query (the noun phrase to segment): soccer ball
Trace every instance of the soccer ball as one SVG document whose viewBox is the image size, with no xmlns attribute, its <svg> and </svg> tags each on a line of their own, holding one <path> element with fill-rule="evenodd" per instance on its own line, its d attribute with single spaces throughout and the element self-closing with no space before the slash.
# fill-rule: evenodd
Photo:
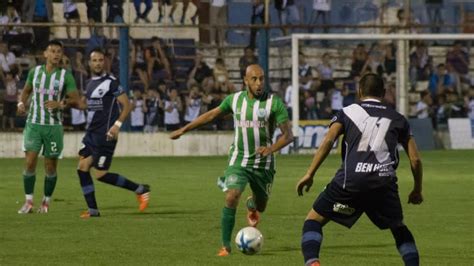
<svg viewBox="0 0 474 266">
<path fill-rule="evenodd" d="M 243 253 L 247 255 L 252 255 L 257 253 L 261 250 L 263 243 L 263 236 L 260 231 L 253 227 L 245 227 L 240 230 L 237 234 L 235 240 L 238 249 Z"/>
</svg>

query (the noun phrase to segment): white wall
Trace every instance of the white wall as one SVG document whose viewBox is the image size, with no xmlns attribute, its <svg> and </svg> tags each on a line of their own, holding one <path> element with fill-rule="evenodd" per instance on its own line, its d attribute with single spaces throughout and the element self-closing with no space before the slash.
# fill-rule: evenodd
<svg viewBox="0 0 474 266">
<path fill-rule="evenodd" d="M 228 150 L 233 140 L 233 132 L 195 132 L 189 133 L 177 140 L 172 141 L 168 138 L 168 134 L 164 133 L 147 134 L 141 133 L 120 133 L 119 142 L 115 154 L 117 156 L 184 156 L 227 155 Z M 0 133 L 0 158 L 14 157 L 19 158 L 24 156 L 22 149 L 22 134 L 18 133 Z M 77 153 L 81 146 L 81 141 L 84 133 L 65 133 L 64 140 L 64 148 L 63 153 L 64 157 L 76 157 Z"/>
</svg>

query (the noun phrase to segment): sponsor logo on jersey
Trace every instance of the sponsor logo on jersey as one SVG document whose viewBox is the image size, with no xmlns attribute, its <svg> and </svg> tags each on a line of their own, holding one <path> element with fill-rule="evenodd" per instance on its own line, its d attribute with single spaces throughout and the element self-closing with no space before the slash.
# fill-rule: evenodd
<svg viewBox="0 0 474 266">
<path fill-rule="evenodd" d="M 262 128 L 266 126 L 266 121 L 260 121 L 254 120 L 256 121 L 242 120 L 237 120 L 235 121 L 235 125 L 236 127 L 249 128 Z"/>
<path fill-rule="evenodd" d="M 361 173 L 380 172 L 385 172 L 389 171 L 389 166 L 394 164 L 396 162 L 385 163 L 387 164 L 370 163 L 358 162 L 356 166 L 355 172 Z"/>
</svg>

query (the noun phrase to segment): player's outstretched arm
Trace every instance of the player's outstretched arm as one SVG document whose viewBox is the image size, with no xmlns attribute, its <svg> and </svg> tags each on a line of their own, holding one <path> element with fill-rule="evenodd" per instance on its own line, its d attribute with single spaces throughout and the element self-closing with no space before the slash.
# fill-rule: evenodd
<svg viewBox="0 0 474 266">
<path fill-rule="evenodd" d="M 268 147 L 263 146 L 258 148 L 257 153 L 264 157 L 269 155 L 280 150 L 281 149 L 292 142 L 294 138 L 291 129 L 290 121 L 287 121 L 279 125 L 282 134 L 277 140 L 274 144 Z"/>
<path fill-rule="evenodd" d="M 418 151 L 416 143 L 414 137 L 411 136 L 408 141 L 404 146 L 404 148 L 409 158 L 410 162 L 411 169 L 414 180 L 414 187 L 412 191 L 409 195 L 408 203 L 418 204 L 422 203 L 423 199 L 422 192 L 422 180 L 423 174 L 421 158 Z"/>
<path fill-rule="evenodd" d="M 343 127 L 341 123 L 336 122 L 331 125 L 327 134 L 321 143 L 314 156 L 312 162 L 307 171 L 305 175 L 298 181 L 297 186 L 297 191 L 299 196 L 303 196 L 303 191 L 304 189 L 307 193 L 311 187 L 313 183 L 313 178 L 316 172 L 327 156 L 331 150 L 336 140 L 342 132 Z"/>
<path fill-rule="evenodd" d="M 223 113 L 223 111 L 218 107 L 215 108 L 201 115 L 193 121 L 185 126 L 181 128 L 170 133 L 170 138 L 173 139 L 178 139 L 179 137 L 187 132 L 206 124 L 212 121 Z"/>
</svg>

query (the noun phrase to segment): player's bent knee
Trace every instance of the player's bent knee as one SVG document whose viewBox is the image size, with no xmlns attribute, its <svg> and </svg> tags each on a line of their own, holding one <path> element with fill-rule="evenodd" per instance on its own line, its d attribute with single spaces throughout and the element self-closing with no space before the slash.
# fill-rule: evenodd
<svg viewBox="0 0 474 266">
<path fill-rule="evenodd" d="M 241 195 L 241 191 L 233 189 L 227 191 L 225 199 L 226 205 L 226 206 L 230 208 L 234 208 L 237 207 Z"/>
<path fill-rule="evenodd" d="M 96 170 L 94 174 L 94 177 L 97 179 L 99 179 L 105 176 L 108 172 L 109 171 L 100 170 Z"/>
<path fill-rule="evenodd" d="M 329 219 L 323 216 L 317 212 L 313 209 L 311 209 L 308 214 L 306 218 L 306 220 L 313 220 L 318 222 L 323 225 L 325 225 L 328 221 L 329 223 Z"/>
</svg>

